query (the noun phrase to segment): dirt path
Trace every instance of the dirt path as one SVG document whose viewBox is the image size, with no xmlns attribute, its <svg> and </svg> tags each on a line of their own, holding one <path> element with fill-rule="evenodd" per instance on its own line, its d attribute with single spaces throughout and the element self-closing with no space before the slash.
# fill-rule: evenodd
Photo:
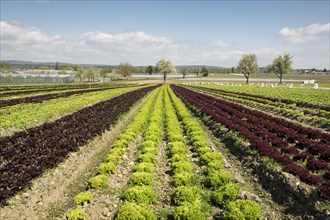
<svg viewBox="0 0 330 220">
<path fill-rule="evenodd" d="M 109 143 L 113 142 L 120 134 L 123 129 L 128 125 L 143 104 L 149 96 L 149 95 L 133 107 L 129 112 L 122 116 L 114 126 L 103 134 L 103 135 L 92 140 L 86 145 L 82 147 L 80 151 L 70 154 L 68 158 L 54 169 L 48 171 L 39 178 L 34 180 L 31 187 L 8 200 L 9 205 L 1 208 L 0 211 L 0 219 L 12 220 L 23 219 L 54 219 L 62 215 L 70 204 L 69 204 L 73 197 L 75 195 L 84 189 L 86 181 L 95 174 L 96 168 L 108 152 L 109 148 Z"/>
<path fill-rule="evenodd" d="M 158 147 L 157 161 L 155 169 L 156 170 L 155 177 L 155 183 L 154 187 L 156 192 L 157 192 L 158 198 L 156 203 L 152 205 L 151 206 L 157 215 L 157 219 L 168 219 L 167 216 L 174 211 L 174 206 L 171 201 L 172 186 L 171 185 L 172 178 L 170 174 L 171 169 L 169 165 L 169 160 L 167 156 L 167 152 L 166 151 L 167 145 L 165 141 L 162 141 Z"/>
<path fill-rule="evenodd" d="M 137 143 L 140 141 L 141 137 L 140 135 L 133 143 L 131 143 L 128 149 L 124 154 L 122 163 L 118 165 L 115 173 L 108 176 L 108 180 L 109 188 L 104 190 L 100 189 L 93 192 L 94 200 L 89 204 L 85 205 L 82 209 L 89 217 L 89 219 L 113 219 L 115 216 L 122 201 L 120 197 L 120 194 L 127 184 L 131 175 L 131 172 L 135 164 L 137 153 Z"/>
</svg>

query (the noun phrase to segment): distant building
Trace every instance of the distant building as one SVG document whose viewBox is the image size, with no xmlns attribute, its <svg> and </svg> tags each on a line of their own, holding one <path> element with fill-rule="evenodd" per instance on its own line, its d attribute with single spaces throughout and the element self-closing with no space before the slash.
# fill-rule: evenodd
<svg viewBox="0 0 330 220">
<path fill-rule="evenodd" d="M 66 74 L 55 74 L 57 73 L 51 74 L 46 74 L 28 73 L 30 72 L 25 70 L 23 74 L 21 70 L 17 73 L 0 73 L 0 85 L 6 85 L 27 84 L 54 84 L 69 83 L 74 82 L 74 78 L 72 75 Z"/>
</svg>

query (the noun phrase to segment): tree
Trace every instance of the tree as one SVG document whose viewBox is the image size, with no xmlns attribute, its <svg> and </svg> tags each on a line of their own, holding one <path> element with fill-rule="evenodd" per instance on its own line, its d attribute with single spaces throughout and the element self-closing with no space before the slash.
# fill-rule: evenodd
<svg viewBox="0 0 330 220">
<path fill-rule="evenodd" d="M 10 69 L 10 63 L 8 62 L 0 62 L 0 70 L 6 70 Z"/>
<path fill-rule="evenodd" d="M 55 65 L 55 70 L 59 70 L 59 63 L 57 61 Z"/>
<path fill-rule="evenodd" d="M 327 72 L 327 70 L 328 69 L 324 68 L 323 72 Z"/>
<path fill-rule="evenodd" d="M 107 78 L 112 71 L 113 70 L 109 67 L 105 67 L 101 69 L 100 74 L 101 79 L 102 77 L 102 82 L 105 82 L 105 78 Z"/>
<path fill-rule="evenodd" d="M 293 57 L 289 54 L 285 54 L 284 56 L 280 55 L 274 59 L 272 64 L 267 67 L 267 72 L 275 73 L 278 78 L 280 79 L 280 83 L 282 83 L 282 78 L 284 73 L 285 74 L 289 73 L 292 69 L 292 59 Z"/>
<path fill-rule="evenodd" d="M 167 74 L 174 72 L 176 72 L 176 69 L 175 68 L 169 60 L 161 59 L 163 60 L 161 60 L 156 64 L 156 68 L 159 72 L 163 74 L 164 82 L 164 83 L 166 82 Z"/>
<path fill-rule="evenodd" d="M 94 83 L 95 79 L 95 78 L 98 74 L 98 69 L 94 67 L 91 67 L 87 69 L 86 73 L 88 80 L 89 81 L 93 81 Z"/>
<path fill-rule="evenodd" d="M 200 71 L 203 76 L 208 76 L 210 71 L 209 68 L 204 66 L 204 67 L 201 68 L 201 71 Z"/>
<path fill-rule="evenodd" d="M 154 67 L 151 65 L 150 65 L 146 67 L 145 72 L 146 73 L 148 73 L 149 75 L 153 75 L 152 74 L 154 71 Z"/>
<path fill-rule="evenodd" d="M 257 62 L 257 58 L 255 54 L 245 54 L 247 55 L 243 55 L 239 62 L 238 67 L 237 67 L 241 73 L 245 76 L 246 80 L 246 83 L 249 83 L 249 78 L 251 74 L 256 73 L 259 71 L 258 63 Z"/>
<path fill-rule="evenodd" d="M 195 72 L 197 76 L 198 77 L 201 71 L 201 68 L 198 66 L 196 66 L 193 70 L 194 74 Z"/>
<path fill-rule="evenodd" d="M 231 72 L 231 73 L 235 73 L 235 67 L 232 67 Z"/>
<path fill-rule="evenodd" d="M 127 63 L 121 63 L 117 66 L 116 71 L 116 73 L 121 75 L 125 78 L 129 78 L 127 77 L 131 76 L 135 69 L 131 64 Z"/>
<path fill-rule="evenodd" d="M 76 79 L 77 78 L 79 78 L 79 82 L 82 82 L 82 80 L 85 75 L 85 70 L 83 66 L 77 66 L 75 74 Z"/>
<path fill-rule="evenodd" d="M 181 73 L 183 76 L 183 78 L 185 78 L 188 72 L 188 69 L 184 67 L 184 68 L 181 69 Z"/>
</svg>

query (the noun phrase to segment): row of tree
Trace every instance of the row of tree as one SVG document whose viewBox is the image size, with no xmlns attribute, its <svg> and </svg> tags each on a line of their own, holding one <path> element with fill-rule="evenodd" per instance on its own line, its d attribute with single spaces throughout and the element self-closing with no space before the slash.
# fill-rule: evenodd
<svg viewBox="0 0 330 220">
<path fill-rule="evenodd" d="M 285 54 L 284 56 L 280 55 L 273 60 L 273 62 L 266 67 L 265 72 L 270 73 L 275 73 L 278 78 L 280 79 L 280 83 L 282 83 L 282 79 L 283 75 L 289 73 L 292 69 L 292 59 L 293 57 L 289 54 Z M 246 84 L 247 82 L 248 84 L 250 75 L 254 73 L 258 73 L 259 72 L 259 68 L 256 55 L 254 54 L 246 54 L 241 58 L 237 67 L 239 71 L 240 72 L 244 75 L 246 79 Z"/>
<path fill-rule="evenodd" d="M 135 69 L 131 64 L 127 63 L 120 63 L 114 70 L 110 67 L 105 67 L 101 68 L 91 67 L 78 66 L 75 71 L 75 77 L 79 79 L 79 83 L 80 82 L 85 78 L 89 81 L 95 81 L 95 77 L 100 77 L 104 83 L 106 78 L 114 79 L 115 77 L 116 79 L 119 75 L 125 78 L 129 76 L 133 73 L 134 73 Z"/>
</svg>

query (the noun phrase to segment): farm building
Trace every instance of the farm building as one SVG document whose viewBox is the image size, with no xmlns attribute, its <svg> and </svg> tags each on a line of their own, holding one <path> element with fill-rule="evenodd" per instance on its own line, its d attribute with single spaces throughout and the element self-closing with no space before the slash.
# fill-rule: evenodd
<svg viewBox="0 0 330 220">
<path fill-rule="evenodd" d="M 50 84 L 69 83 L 74 82 L 74 77 L 70 75 L 49 74 L 44 74 L 24 73 L 0 73 L 0 85 L 24 84 Z"/>
</svg>

